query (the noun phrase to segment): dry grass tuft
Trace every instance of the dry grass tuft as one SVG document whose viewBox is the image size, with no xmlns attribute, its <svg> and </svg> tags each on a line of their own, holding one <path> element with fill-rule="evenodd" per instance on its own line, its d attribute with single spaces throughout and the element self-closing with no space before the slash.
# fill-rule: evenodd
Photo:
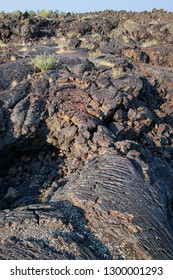
<svg viewBox="0 0 173 280">
<path fill-rule="evenodd" d="M 158 45 L 158 41 L 156 39 L 152 39 L 154 40 L 147 41 L 142 44 L 142 47 L 147 47 L 154 46 Z"/>
</svg>

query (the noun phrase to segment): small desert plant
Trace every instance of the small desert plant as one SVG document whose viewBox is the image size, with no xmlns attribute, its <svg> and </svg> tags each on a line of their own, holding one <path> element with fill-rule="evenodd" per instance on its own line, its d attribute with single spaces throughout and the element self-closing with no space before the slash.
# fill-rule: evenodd
<svg viewBox="0 0 173 280">
<path fill-rule="evenodd" d="M 46 196 L 43 192 L 43 194 L 40 194 L 38 197 L 40 203 L 44 203 L 46 200 Z"/>
<path fill-rule="evenodd" d="M 92 35 L 92 39 L 95 41 L 101 41 L 102 36 L 98 33 L 93 33 Z"/>
<path fill-rule="evenodd" d="M 8 14 L 12 17 L 20 17 L 22 14 L 20 10 L 18 10 L 8 13 L 6 14 Z"/>
<path fill-rule="evenodd" d="M 76 36 L 77 38 L 81 38 L 82 34 L 81 36 L 81 33 L 77 33 Z"/>
<path fill-rule="evenodd" d="M 123 24 L 125 29 L 127 29 L 135 26 L 136 23 L 132 20 L 128 19 L 126 20 L 125 20 Z"/>
<path fill-rule="evenodd" d="M 11 84 L 11 87 L 14 88 L 18 85 L 18 81 L 17 80 L 13 80 Z"/>
<path fill-rule="evenodd" d="M 22 21 L 21 21 L 23 25 L 28 26 L 29 24 L 29 19 L 27 18 L 25 19 Z"/>
<path fill-rule="evenodd" d="M 126 36 L 122 36 L 123 41 L 125 44 L 129 44 L 131 40 L 130 38 Z"/>
<path fill-rule="evenodd" d="M 57 49 L 56 53 L 64 53 L 64 52 L 66 49 L 67 44 L 68 40 L 67 42 L 68 39 L 64 36 L 61 36 L 63 37 L 54 40 L 55 44 L 57 44 L 58 50 Z"/>
<path fill-rule="evenodd" d="M 113 69 L 112 74 L 113 79 L 117 79 L 123 77 L 124 74 L 123 73 L 121 69 L 115 69 L 117 68 Z"/>
<path fill-rule="evenodd" d="M 149 21 L 149 25 L 158 25 L 159 23 L 159 19 L 157 20 L 152 20 L 150 23 Z"/>
<path fill-rule="evenodd" d="M 37 14 L 35 15 L 38 17 L 49 18 L 53 16 L 53 11 L 51 10 L 47 11 L 43 9 L 44 10 L 38 10 Z"/>
<path fill-rule="evenodd" d="M 93 18 L 93 13 L 92 15 L 88 14 L 90 15 L 83 16 L 79 18 L 79 22 L 80 20 L 81 22 L 85 20 Z"/>
<path fill-rule="evenodd" d="M 5 15 L 5 13 L 6 12 L 2 11 L 0 13 L 0 20 L 4 19 Z"/>
<path fill-rule="evenodd" d="M 74 36 L 74 32 L 69 31 L 69 33 L 68 31 L 66 35 L 68 39 L 69 38 L 70 38 Z"/>
<path fill-rule="evenodd" d="M 36 12 L 32 10 L 26 10 L 26 14 L 27 12 L 30 16 L 31 17 L 36 15 Z"/>
<path fill-rule="evenodd" d="M 98 61 L 98 64 L 104 66 L 112 68 L 116 65 L 115 64 L 105 60 L 102 60 Z"/>
<path fill-rule="evenodd" d="M 2 47 L 7 45 L 3 42 L 4 41 L 0 39 L 0 46 Z"/>
<path fill-rule="evenodd" d="M 148 41 L 150 40 L 147 41 L 142 44 L 142 47 L 148 47 L 158 45 L 158 41 L 154 39 L 152 40 Z"/>
<path fill-rule="evenodd" d="M 99 50 L 98 50 L 94 52 L 90 52 L 89 55 L 89 59 L 94 60 L 97 56 L 101 55 L 101 51 Z"/>
<path fill-rule="evenodd" d="M 33 66 L 35 70 L 38 70 L 42 72 L 47 70 L 51 70 L 55 69 L 56 66 L 59 61 L 59 60 L 56 59 L 52 53 L 52 55 L 50 54 L 40 54 L 42 55 L 37 55 L 29 64 Z"/>
</svg>

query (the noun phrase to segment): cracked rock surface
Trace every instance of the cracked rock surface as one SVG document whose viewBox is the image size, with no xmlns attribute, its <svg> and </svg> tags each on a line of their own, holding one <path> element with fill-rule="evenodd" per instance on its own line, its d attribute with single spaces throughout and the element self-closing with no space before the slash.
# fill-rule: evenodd
<svg viewBox="0 0 173 280">
<path fill-rule="evenodd" d="M 173 60 L 173 28 L 172 13 L 155 10 L 149 13 L 134 13 L 107 11 L 98 13 L 55 15 L 48 19 L 22 13 L 17 15 L 3 14 L 0 33 L 0 165 L 0 259 L 173 259 L 173 76 L 172 72 Z M 57 62 L 55 68 L 42 72 L 32 66 L 30 62 L 39 54 L 52 54 Z"/>
</svg>

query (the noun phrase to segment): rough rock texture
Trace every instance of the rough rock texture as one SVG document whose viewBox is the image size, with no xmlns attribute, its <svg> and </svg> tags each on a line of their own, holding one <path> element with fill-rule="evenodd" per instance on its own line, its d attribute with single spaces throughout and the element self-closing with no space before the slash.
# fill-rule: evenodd
<svg viewBox="0 0 173 280">
<path fill-rule="evenodd" d="M 172 13 L 154 10 L 150 13 L 133 13 L 106 11 L 101 13 L 66 15 L 61 16 L 55 13 L 51 18 L 41 18 L 27 13 L 11 14 L 1 14 L 0 26 L 0 160 L 0 259 L 173 259 L 173 117 L 173 28 Z M 30 62 L 38 54 L 53 54 L 57 62 L 55 69 L 41 72 L 33 67 Z"/>
</svg>

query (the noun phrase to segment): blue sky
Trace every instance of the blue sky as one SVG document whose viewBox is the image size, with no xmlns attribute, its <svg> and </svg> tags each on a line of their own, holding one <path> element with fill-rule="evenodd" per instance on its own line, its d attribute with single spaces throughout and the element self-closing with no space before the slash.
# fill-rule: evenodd
<svg viewBox="0 0 173 280">
<path fill-rule="evenodd" d="M 49 10 L 54 10 L 56 9 L 60 11 L 69 12 L 84 12 L 97 11 L 109 9 L 116 10 L 138 11 L 147 10 L 151 10 L 154 8 L 160 9 L 162 8 L 168 11 L 173 11 L 173 0 L 116 0 L 31 0 L 27 1 L 23 0 L 0 0 L 0 11 L 6 11 L 23 10 L 21 11 L 30 10 L 35 10 L 35 11 L 43 9 Z"/>
</svg>

